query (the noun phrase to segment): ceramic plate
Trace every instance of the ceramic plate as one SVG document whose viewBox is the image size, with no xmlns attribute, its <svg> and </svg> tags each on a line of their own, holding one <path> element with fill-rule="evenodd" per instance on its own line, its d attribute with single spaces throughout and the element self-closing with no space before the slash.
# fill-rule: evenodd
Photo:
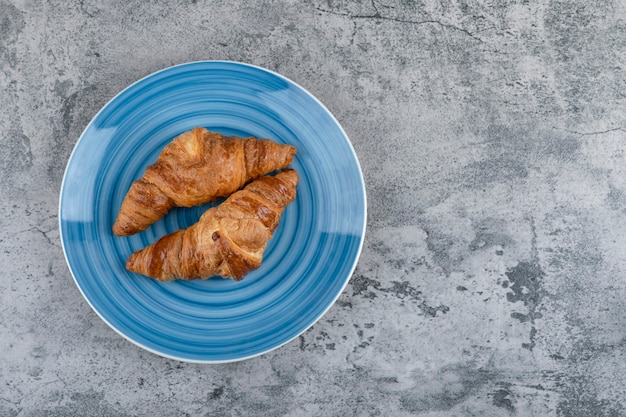
<svg viewBox="0 0 626 417">
<path fill-rule="evenodd" d="M 88 125 L 78 141 L 68 163 L 61 188 L 59 216 L 61 238 L 66 259 L 77 285 L 89 304 L 106 323 L 128 340 L 156 354 L 184 361 L 215 363 L 245 359 L 270 351 L 292 340 L 311 326 L 331 307 L 346 285 L 355 267 L 363 243 L 366 219 L 366 199 L 363 179 L 355 153 L 343 129 L 327 109 L 312 95 L 292 81 L 271 71 L 242 63 L 208 61 L 183 64 L 157 72 L 132 84 L 106 104 Z M 228 135 L 264 137 L 296 146 L 298 151 L 292 166 L 300 175 L 296 200 L 285 210 L 279 226 L 267 247 L 262 266 L 238 282 L 217 277 L 203 280 L 162 283 L 128 272 L 125 263 L 130 254 L 154 242 L 163 235 L 195 223 L 208 206 L 175 210 L 143 232 L 129 237 L 115 237 L 110 230 L 132 181 L 141 177 L 146 167 L 154 162 L 164 146 L 179 134 L 199 126 Z"/>
</svg>

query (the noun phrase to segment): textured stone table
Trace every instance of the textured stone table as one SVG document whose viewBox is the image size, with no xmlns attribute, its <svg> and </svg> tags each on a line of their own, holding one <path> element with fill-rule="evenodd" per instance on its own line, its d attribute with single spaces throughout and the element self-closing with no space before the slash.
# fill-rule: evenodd
<svg viewBox="0 0 626 417">
<path fill-rule="evenodd" d="M 320 0 L 176 2 L 0 0 L 0 267 L 0 416 L 231 416 L 626 416 L 626 4 L 621 0 L 593 1 L 340 1 Z M 82 130 L 101 107 L 128 84 L 152 72 L 174 64 L 203 59 L 239 60 L 278 71 L 311 91 L 334 113 L 352 140 L 363 168 L 368 194 L 368 227 L 364 248 L 356 272 L 336 305 L 312 329 L 279 350 L 242 362 L 212 366 L 175 362 L 141 350 L 115 333 L 88 307 L 72 279 L 60 248 L 57 213 L 58 195 L 65 164 Z"/>
</svg>

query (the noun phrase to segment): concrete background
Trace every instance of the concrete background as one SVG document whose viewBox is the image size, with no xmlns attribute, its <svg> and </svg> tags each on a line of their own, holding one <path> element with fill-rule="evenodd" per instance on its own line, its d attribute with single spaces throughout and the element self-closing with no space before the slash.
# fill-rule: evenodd
<svg viewBox="0 0 626 417">
<path fill-rule="evenodd" d="M 245 416 L 626 416 L 626 3 L 620 0 L 526 1 L 346 0 L 212 1 L 79 1 L 0 0 L 0 351 L 0 416 Z M 134 80 L 171 65 L 204 58 L 245 61 L 280 72 L 310 90 L 334 113 L 350 137 L 362 164 L 369 198 L 368 232 L 360 263 L 343 296 L 321 321 L 295 341 L 269 354 L 244 362 L 215 366 L 181 363 L 152 355 L 126 341 L 103 323 L 82 298 L 69 273 L 60 247 L 57 212 L 59 187 L 68 156 L 86 124 L 109 99 Z"/>
</svg>

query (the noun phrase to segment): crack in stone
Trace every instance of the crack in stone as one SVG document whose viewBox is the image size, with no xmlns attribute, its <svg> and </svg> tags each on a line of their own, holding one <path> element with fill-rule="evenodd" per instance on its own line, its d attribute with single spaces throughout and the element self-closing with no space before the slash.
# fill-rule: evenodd
<svg viewBox="0 0 626 417">
<path fill-rule="evenodd" d="M 94 18 L 95 17 L 93 13 L 91 13 L 86 10 L 85 1 L 86 0 L 79 0 L 79 2 L 80 10 L 89 17 L 92 18 Z"/>
<path fill-rule="evenodd" d="M 60 248 L 60 246 L 52 241 L 52 239 L 46 234 L 56 229 L 52 229 L 48 231 L 44 231 L 40 229 L 37 227 L 33 227 L 33 230 L 40 232 L 44 237 L 49 244 L 58 248 Z"/>
<path fill-rule="evenodd" d="M 577 135 L 580 137 L 589 136 L 595 136 L 617 131 L 626 132 L 626 128 L 622 127 L 615 127 L 617 128 L 613 128 L 600 131 L 583 132 L 566 129 L 559 129 L 557 130 L 562 130 L 569 133 Z"/>
<path fill-rule="evenodd" d="M 354 20 L 353 23 L 352 21 L 353 27 L 350 38 L 350 42 L 349 44 L 351 47 L 354 43 L 354 41 L 357 31 L 357 24 Z"/>
<path fill-rule="evenodd" d="M 57 229 L 55 228 L 51 229 L 47 231 L 41 230 L 38 226 L 34 226 L 28 229 L 22 230 L 16 233 L 22 233 L 31 231 L 35 231 L 41 233 L 49 244 L 58 248 L 62 248 L 58 244 L 53 241 L 47 234 Z"/>
<path fill-rule="evenodd" d="M 16 406 L 19 406 L 21 402 L 21 398 L 20 401 L 13 401 L 7 398 L 1 397 L 0 396 L 0 400 L 3 401 L 7 402 Z"/>
<path fill-rule="evenodd" d="M 451 24 L 445 23 L 435 19 L 421 20 L 416 20 L 404 19 L 387 16 L 382 15 L 378 10 L 373 1 L 372 3 L 375 13 L 371 14 L 354 15 L 349 13 L 345 13 L 327 9 L 315 5 L 315 9 L 321 12 L 335 15 L 349 18 L 350 19 L 364 19 L 381 20 L 392 21 L 400 23 L 416 25 L 423 25 L 432 24 L 437 25 L 443 28 L 454 30 L 465 34 L 480 43 L 484 43 L 484 41 L 469 31 L 460 27 Z"/>
</svg>

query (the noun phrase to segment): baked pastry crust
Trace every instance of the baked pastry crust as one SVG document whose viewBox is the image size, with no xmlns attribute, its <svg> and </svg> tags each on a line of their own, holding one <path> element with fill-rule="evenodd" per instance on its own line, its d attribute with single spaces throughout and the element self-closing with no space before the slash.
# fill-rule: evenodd
<svg viewBox="0 0 626 417">
<path fill-rule="evenodd" d="M 288 169 L 273 176 L 264 176 L 255 180 L 243 189 L 234 193 L 219 205 L 206 211 L 197 223 L 189 227 L 164 236 L 153 244 L 131 255 L 126 264 L 126 269 L 161 281 L 201 279 L 218 276 L 240 280 L 251 271 L 260 267 L 266 246 L 278 225 L 284 208 L 295 199 L 298 176 L 296 170 Z"/>
<path fill-rule="evenodd" d="M 286 167 L 291 163 L 296 152 L 296 148 L 290 145 L 282 145 L 267 139 L 229 137 L 198 127 L 177 137 L 163 149 L 156 162 L 147 168 L 143 177 L 133 183 L 126 196 L 113 226 L 113 233 L 119 236 L 126 236 L 142 231 L 161 218 L 173 207 L 190 207 L 205 204 L 227 196 L 240 189 L 247 183 L 261 176 Z"/>
</svg>

